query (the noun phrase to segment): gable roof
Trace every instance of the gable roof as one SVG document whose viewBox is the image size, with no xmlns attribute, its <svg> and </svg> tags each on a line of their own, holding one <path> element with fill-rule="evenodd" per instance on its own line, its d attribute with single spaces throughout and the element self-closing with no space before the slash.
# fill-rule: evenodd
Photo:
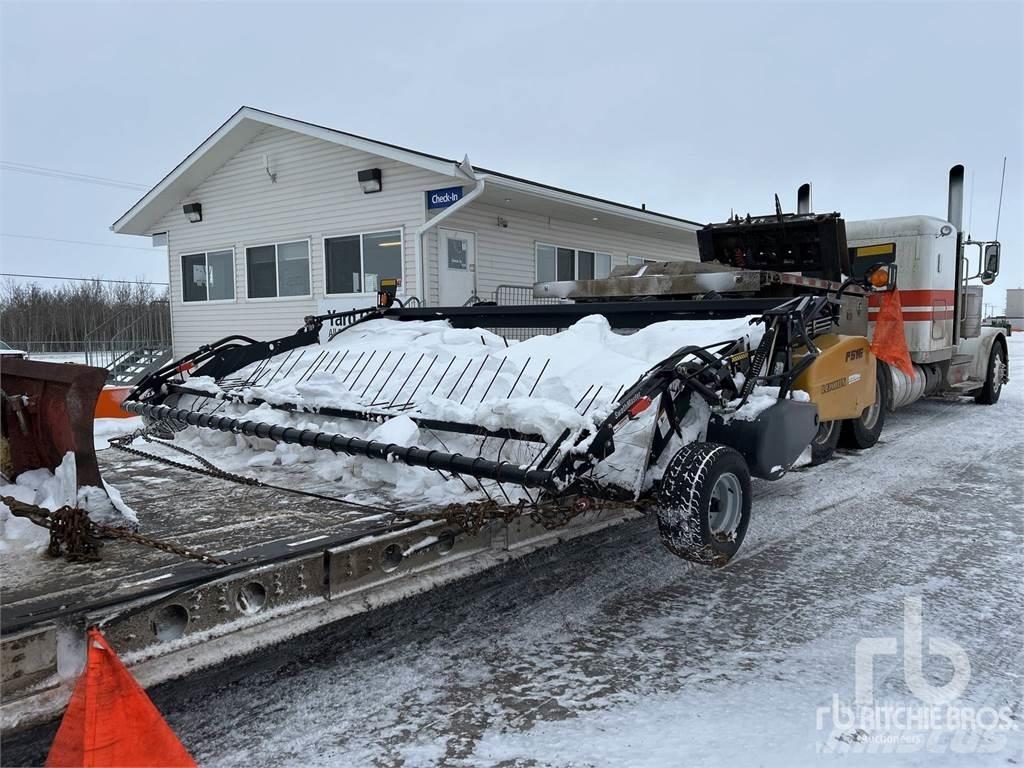
<svg viewBox="0 0 1024 768">
<path fill-rule="evenodd" d="M 111 230 L 120 234 L 151 235 L 151 228 L 174 206 L 182 200 L 269 125 L 407 164 L 457 179 L 474 180 L 480 174 L 497 183 L 531 191 L 535 194 L 586 207 L 614 212 L 634 220 L 646 220 L 664 227 L 692 232 L 702 226 L 696 222 L 593 196 L 478 167 L 466 169 L 465 161 L 459 161 L 299 120 L 244 105 L 218 128 L 127 211 L 111 225 Z"/>
</svg>

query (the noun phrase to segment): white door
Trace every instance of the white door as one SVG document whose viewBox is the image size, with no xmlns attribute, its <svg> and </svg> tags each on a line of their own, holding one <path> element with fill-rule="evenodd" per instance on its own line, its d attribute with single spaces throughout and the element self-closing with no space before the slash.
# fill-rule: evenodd
<svg viewBox="0 0 1024 768">
<path fill-rule="evenodd" d="M 441 306 L 462 306 L 475 292 L 475 233 L 443 229 L 439 229 L 439 302 Z"/>
</svg>

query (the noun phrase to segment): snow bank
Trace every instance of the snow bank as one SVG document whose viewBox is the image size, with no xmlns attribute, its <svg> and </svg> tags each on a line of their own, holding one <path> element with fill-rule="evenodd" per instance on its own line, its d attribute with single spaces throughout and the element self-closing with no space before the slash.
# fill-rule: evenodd
<svg viewBox="0 0 1024 768">
<path fill-rule="evenodd" d="M 77 476 L 74 454 L 69 451 L 55 471 L 36 469 L 21 473 L 14 483 L 0 483 L 0 494 L 53 511 L 65 506 L 77 506 L 87 511 L 94 522 L 120 527 L 135 527 L 138 523 L 137 515 L 123 500 L 120 494 L 114 487 L 104 483 L 104 489 L 90 486 L 77 487 Z M 38 553 L 45 550 L 49 539 L 48 531 L 24 518 L 13 515 L 7 505 L 0 503 L 0 553 Z"/>
</svg>

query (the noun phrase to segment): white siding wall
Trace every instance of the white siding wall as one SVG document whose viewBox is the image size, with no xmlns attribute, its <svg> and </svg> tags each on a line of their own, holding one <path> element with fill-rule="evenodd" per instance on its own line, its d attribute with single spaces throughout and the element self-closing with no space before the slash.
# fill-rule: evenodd
<svg viewBox="0 0 1024 768">
<path fill-rule="evenodd" d="M 499 207 L 470 203 L 466 209 L 453 214 L 440 224 L 440 228 L 475 232 L 477 236 L 477 294 L 482 298 L 490 298 L 498 284 L 531 285 L 535 282 L 535 243 L 540 242 L 579 249 L 612 253 L 612 266 L 626 264 L 627 255 L 658 260 L 699 259 L 696 236 L 689 235 L 685 244 L 661 239 L 630 234 L 605 228 L 549 219 L 545 217 Z M 435 228 L 429 231 L 427 238 L 429 297 L 432 304 L 438 303 L 438 267 L 437 252 L 438 236 Z M 508 228 L 497 227 L 498 216 L 508 221 Z"/>
<path fill-rule="evenodd" d="M 396 228 L 403 228 L 404 252 L 404 286 L 409 294 L 415 293 L 414 232 L 424 219 L 424 190 L 453 185 L 452 178 L 281 129 L 267 128 L 186 198 L 202 204 L 203 222 L 188 224 L 178 204 L 152 231 L 167 231 L 170 263 L 170 288 L 175 355 L 182 355 L 223 336 L 238 333 L 265 340 L 292 332 L 301 325 L 303 316 L 314 312 L 324 292 L 323 236 Z M 312 298 L 246 300 L 245 246 L 310 238 Z M 224 248 L 235 248 L 235 300 L 230 303 L 182 302 L 180 255 Z M 355 177 L 358 170 L 373 167 L 382 169 L 383 192 L 363 195 Z M 272 170 L 278 174 L 276 183 L 271 183 L 263 168 L 262 155 L 268 154 Z"/>
</svg>

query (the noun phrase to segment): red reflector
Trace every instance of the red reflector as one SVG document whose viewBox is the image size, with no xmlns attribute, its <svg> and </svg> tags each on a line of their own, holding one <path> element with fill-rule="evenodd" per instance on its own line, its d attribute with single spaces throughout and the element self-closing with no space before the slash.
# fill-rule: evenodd
<svg viewBox="0 0 1024 768">
<path fill-rule="evenodd" d="M 634 418 L 647 409 L 651 405 L 652 401 L 650 397 L 646 396 L 642 396 L 634 403 L 630 406 L 627 412 L 630 418 Z"/>
<path fill-rule="evenodd" d="M 192 370 L 195 366 L 194 362 L 187 361 L 180 364 L 177 368 L 178 373 L 184 373 Z"/>
</svg>

